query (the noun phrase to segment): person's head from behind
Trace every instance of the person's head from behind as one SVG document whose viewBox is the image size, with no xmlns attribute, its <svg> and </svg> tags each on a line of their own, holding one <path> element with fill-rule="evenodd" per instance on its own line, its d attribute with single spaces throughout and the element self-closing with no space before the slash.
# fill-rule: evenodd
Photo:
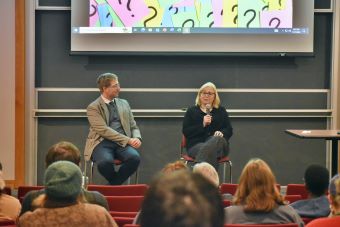
<svg viewBox="0 0 340 227">
<path fill-rule="evenodd" d="M 201 162 L 203 163 L 199 163 L 195 165 L 194 164 L 193 171 L 195 173 L 197 173 L 202 175 L 203 176 L 217 187 L 219 186 L 219 177 L 217 172 L 215 168 L 210 164 L 206 162 Z"/>
<path fill-rule="evenodd" d="M 187 170 L 188 168 L 186 164 L 182 161 L 177 161 L 170 163 L 166 164 L 162 170 L 160 171 L 164 174 L 168 174 L 178 170 Z"/>
<path fill-rule="evenodd" d="M 1 196 L 3 189 L 4 191 L 5 185 L 5 181 L 3 177 L 2 168 L 2 164 L 0 161 L 0 194 Z"/>
<path fill-rule="evenodd" d="M 210 82 L 206 82 L 208 83 L 203 84 L 198 91 L 196 98 L 195 103 L 197 106 L 201 106 L 206 107 L 208 103 L 211 107 L 218 108 L 220 104 L 220 99 L 217 90 L 216 86 L 212 83 Z"/>
<path fill-rule="evenodd" d="M 318 165 L 314 164 L 309 166 L 306 170 L 304 175 L 305 185 L 307 189 L 311 194 L 311 196 L 315 197 L 319 197 L 326 194 L 326 193 L 328 189 L 329 181 L 329 171 L 325 167 Z"/>
<path fill-rule="evenodd" d="M 48 166 L 45 172 L 44 177 L 45 193 L 33 201 L 33 207 L 49 207 L 51 208 L 68 206 L 77 203 L 79 196 L 81 192 L 82 180 L 82 175 L 80 167 L 69 161 L 57 161 Z"/>
<path fill-rule="evenodd" d="M 97 86 L 99 89 L 101 94 L 106 98 L 110 100 L 111 100 L 114 98 L 118 97 L 120 90 L 120 85 L 118 80 L 118 76 L 112 73 L 104 73 L 100 75 L 99 75 L 97 79 Z"/>
<path fill-rule="evenodd" d="M 65 141 L 62 141 L 57 143 L 50 147 L 45 158 L 45 161 L 46 167 L 57 161 L 63 160 L 72 162 L 77 165 L 79 166 L 80 164 L 81 157 L 79 149 L 73 144 L 69 142 Z"/>
<path fill-rule="evenodd" d="M 234 204 L 239 205 L 243 205 L 245 211 L 266 212 L 270 212 L 279 205 L 284 204 L 284 200 L 276 186 L 276 181 L 275 177 L 267 163 L 260 159 L 251 159 L 246 165 L 243 170 L 240 177 L 239 182 L 238 188 L 235 194 Z"/>
<path fill-rule="evenodd" d="M 333 216 L 338 215 L 340 212 L 340 175 L 338 174 L 337 174 L 330 180 L 329 187 L 329 197 L 330 201 L 331 213 Z"/>
<path fill-rule="evenodd" d="M 156 226 L 169 227 L 215 227 L 223 226 L 224 216 L 223 207 L 221 197 L 216 187 L 202 176 L 183 169 L 182 171 L 176 171 L 170 174 L 164 174 L 158 175 L 151 184 L 143 202 L 141 210 L 141 226 L 144 227 Z"/>
</svg>

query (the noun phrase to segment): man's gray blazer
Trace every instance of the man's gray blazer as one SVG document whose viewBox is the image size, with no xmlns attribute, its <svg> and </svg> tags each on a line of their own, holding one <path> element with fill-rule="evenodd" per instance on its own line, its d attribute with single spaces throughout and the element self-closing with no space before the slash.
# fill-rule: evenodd
<svg viewBox="0 0 340 227">
<path fill-rule="evenodd" d="M 109 126 L 109 112 L 108 108 L 103 99 L 99 97 L 87 107 L 87 115 L 90 126 L 90 130 L 87 138 L 84 152 L 85 160 L 90 160 L 93 151 L 96 146 L 105 138 L 105 139 L 113 141 L 122 147 L 126 146 L 130 138 L 137 138 L 141 139 L 141 134 L 139 129 L 135 121 L 129 105 L 127 101 L 119 98 L 115 98 L 116 105 L 119 115 L 121 123 L 126 135 L 121 134 L 116 131 Z"/>
</svg>

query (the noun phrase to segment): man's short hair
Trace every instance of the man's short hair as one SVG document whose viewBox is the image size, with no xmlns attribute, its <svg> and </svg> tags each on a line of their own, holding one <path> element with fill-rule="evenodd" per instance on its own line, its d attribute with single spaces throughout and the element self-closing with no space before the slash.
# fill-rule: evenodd
<svg viewBox="0 0 340 227">
<path fill-rule="evenodd" d="M 73 144 L 69 142 L 65 141 L 62 141 L 57 143 L 50 147 L 45 158 L 45 162 L 46 166 L 47 167 L 54 162 L 63 160 L 72 162 L 77 165 L 79 166 L 81 158 L 79 149 Z"/>
<path fill-rule="evenodd" d="M 118 76 L 112 73 L 104 73 L 100 75 L 99 75 L 97 79 L 97 86 L 102 94 L 102 91 L 103 93 L 104 88 L 109 87 L 111 85 L 111 81 L 114 80 L 118 80 Z"/>
<path fill-rule="evenodd" d="M 327 191 L 329 183 L 329 173 L 328 169 L 324 167 L 319 165 L 314 164 L 309 166 L 306 170 L 304 175 L 305 183 L 307 190 L 315 196 L 319 197 L 320 196 L 324 195 Z"/>
<path fill-rule="evenodd" d="M 173 227 L 198 227 L 211 226 L 222 227 L 224 222 L 224 214 L 222 200 L 217 188 L 200 174 L 192 173 L 187 170 L 179 170 L 172 173 L 160 175 L 152 182 L 143 202 L 141 210 L 141 226 L 144 227 L 152 226 Z"/>
</svg>

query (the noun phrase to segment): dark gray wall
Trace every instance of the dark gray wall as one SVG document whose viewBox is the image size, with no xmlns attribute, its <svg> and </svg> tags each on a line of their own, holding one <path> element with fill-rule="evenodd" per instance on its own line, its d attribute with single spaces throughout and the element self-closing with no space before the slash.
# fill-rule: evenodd
<svg viewBox="0 0 340 227">
<path fill-rule="evenodd" d="M 220 88 L 237 88 L 330 89 L 330 63 L 332 28 L 332 14 L 315 14 L 315 55 L 311 57 L 280 57 L 184 56 L 70 56 L 70 11 L 36 11 L 36 87 L 95 88 L 95 78 L 101 73 L 109 71 L 118 74 L 123 88 L 197 88 L 207 81 L 212 81 Z M 235 114 L 230 114 L 234 132 L 231 142 L 231 158 L 234 164 L 233 169 L 234 178 L 238 177 L 245 163 L 252 157 L 261 157 L 270 164 L 281 184 L 294 183 L 302 183 L 303 170 L 310 163 L 325 164 L 325 156 L 326 142 L 321 140 L 303 140 L 292 137 L 284 133 L 284 129 L 326 129 L 326 117 L 241 117 Z M 151 176 L 168 162 L 178 160 L 182 117 L 140 117 L 135 117 L 143 135 L 142 160 L 140 171 L 140 182 L 148 182 Z M 222 93 L 222 104 L 229 109 L 327 109 L 327 97 L 322 93 L 270 94 L 266 93 Z M 73 141 L 83 150 L 88 128 L 88 123 L 86 117 L 38 117 L 38 184 L 42 183 L 45 154 L 49 146 L 61 140 Z M 181 109 L 193 104 L 195 93 L 171 93 L 123 92 L 121 96 L 128 99 L 133 109 Z M 38 109 L 84 109 L 99 94 L 95 92 L 40 92 Z"/>
</svg>

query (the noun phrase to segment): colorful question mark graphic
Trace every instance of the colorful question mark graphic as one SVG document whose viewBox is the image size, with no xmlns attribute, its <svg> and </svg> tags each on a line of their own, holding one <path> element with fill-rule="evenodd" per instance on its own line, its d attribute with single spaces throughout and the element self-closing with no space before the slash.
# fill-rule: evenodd
<svg viewBox="0 0 340 227">
<path fill-rule="evenodd" d="M 256 11 L 253 9 L 249 9 L 245 11 L 244 16 L 247 16 L 248 13 L 252 13 L 253 15 L 249 21 L 248 21 L 246 26 L 248 29 L 250 25 L 254 20 L 256 16 Z"/>
<path fill-rule="evenodd" d="M 174 15 L 175 14 L 179 13 L 178 12 L 178 7 L 176 7 L 170 6 L 168 10 L 171 11 L 173 9 L 175 9 Z"/>
<path fill-rule="evenodd" d="M 212 11 L 208 13 L 207 18 L 209 18 L 212 14 L 213 16 L 213 12 Z M 210 28 L 213 26 L 214 22 L 213 20 L 209 25 Z"/>
<path fill-rule="evenodd" d="M 182 27 L 185 27 L 185 25 L 187 22 L 191 22 L 192 24 L 193 25 L 190 27 L 194 27 L 195 23 L 193 19 L 188 19 L 184 21 L 182 25 Z"/>
<path fill-rule="evenodd" d="M 91 17 L 95 15 L 97 12 L 97 7 L 95 5 L 91 4 L 91 7 L 93 10 L 92 14 L 91 11 L 89 15 Z"/>
<path fill-rule="evenodd" d="M 232 12 L 234 12 L 238 6 L 238 4 L 234 4 L 236 5 L 233 5 L 232 10 Z M 233 23 L 236 24 L 237 24 L 237 21 L 238 15 L 236 15 L 233 20 Z"/>
<path fill-rule="evenodd" d="M 271 19 L 269 23 L 269 26 L 272 27 L 272 23 L 273 21 L 277 21 L 277 23 L 275 27 L 276 28 L 278 28 L 280 26 L 281 20 L 279 18 L 275 17 Z"/>
<path fill-rule="evenodd" d="M 152 6 L 148 6 L 149 9 L 153 10 L 154 14 L 150 17 L 145 20 L 144 23 L 144 27 L 147 27 L 146 23 L 152 20 L 153 19 L 157 16 L 157 12 L 156 8 Z"/>
</svg>

